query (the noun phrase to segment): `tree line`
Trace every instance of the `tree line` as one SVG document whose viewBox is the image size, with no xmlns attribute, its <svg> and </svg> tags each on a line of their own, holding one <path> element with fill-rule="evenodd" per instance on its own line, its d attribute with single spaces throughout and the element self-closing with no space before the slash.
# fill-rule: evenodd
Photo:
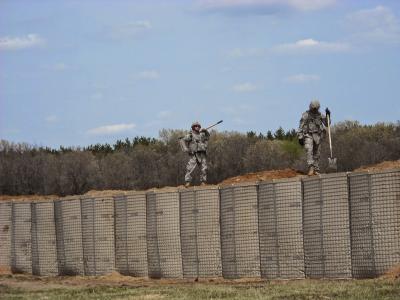
<svg viewBox="0 0 400 300">
<path fill-rule="evenodd" d="M 17 195 L 27 194 L 58 195 L 81 194 L 93 189 L 99 190 L 110 189 L 145 189 L 153 187 L 174 186 L 184 183 L 185 166 L 188 158 L 181 150 L 178 143 L 178 138 L 186 133 L 182 130 L 162 129 L 158 138 L 138 137 L 117 141 L 113 144 L 97 144 L 86 147 L 61 147 L 57 149 L 35 146 L 24 143 L 14 143 L 4 140 L 0 140 L 0 194 Z M 209 143 L 208 158 L 208 183 L 217 183 L 227 178 L 257 171 L 290 168 L 305 171 L 306 165 L 304 151 L 297 141 L 296 129 L 286 131 L 280 128 L 274 132 L 268 131 L 264 134 L 251 131 L 246 133 L 212 131 Z M 338 160 L 338 171 L 350 171 L 363 165 L 374 164 L 386 160 L 400 160 L 400 123 L 379 123 L 372 125 L 363 125 L 356 121 L 344 121 L 332 127 L 332 138 L 334 155 Z M 330 152 L 326 138 L 322 147 L 320 164 L 322 171 L 327 167 L 327 158 Z"/>
</svg>

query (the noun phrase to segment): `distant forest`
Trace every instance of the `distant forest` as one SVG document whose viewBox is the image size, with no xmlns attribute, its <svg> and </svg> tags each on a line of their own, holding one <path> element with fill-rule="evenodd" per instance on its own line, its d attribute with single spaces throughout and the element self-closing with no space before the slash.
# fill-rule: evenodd
<svg viewBox="0 0 400 300">
<path fill-rule="evenodd" d="M 145 189 L 153 187 L 174 186 L 183 184 L 186 164 L 188 157 L 179 147 L 178 140 L 186 131 L 162 129 L 158 138 L 138 137 L 131 139 L 119 140 L 114 144 L 97 144 L 82 148 L 65 148 L 53 149 L 46 147 L 38 147 L 23 143 L 12 143 L 4 140 L 0 140 L 0 194 L 14 195 L 31 194 L 50 195 L 48 194 L 64 195 L 81 194 L 90 190 L 119 189 Z M 217 183 L 229 177 L 241 175 L 246 173 L 267 170 L 289 168 L 305 171 L 306 166 L 304 150 L 298 143 L 295 129 L 287 131 L 280 128 L 274 132 L 258 133 L 220 132 L 212 131 L 208 150 L 208 183 Z M 374 164 L 386 160 L 400 160 L 400 123 L 380 123 L 373 125 L 363 125 L 355 121 L 345 121 L 334 125 L 332 138 L 334 155 L 338 160 L 338 171 L 349 171 L 364 165 Z M 326 138 L 322 147 L 321 160 L 321 170 L 327 168 L 327 158 L 329 154 L 329 146 Z"/>
</svg>

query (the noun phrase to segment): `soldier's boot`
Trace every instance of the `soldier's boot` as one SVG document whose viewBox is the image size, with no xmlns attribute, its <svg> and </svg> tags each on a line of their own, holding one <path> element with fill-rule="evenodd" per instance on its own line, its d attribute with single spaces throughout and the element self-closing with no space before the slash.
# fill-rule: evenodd
<svg viewBox="0 0 400 300">
<path fill-rule="evenodd" d="M 190 182 L 186 182 L 185 184 L 185 188 L 187 188 L 191 186 L 191 183 Z"/>
<path fill-rule="evenodd" d="M 199 185 L 204 186 L 206 185 L 206 182 L 200 182 L 202 183 Z"/>
<path fill-rule="evenodd" d="M 306 175 L 310 176 L 314 175 L 314 168 L 315 167 L 311 166 L 309 168 L 308 174 Z"/>
</svg>

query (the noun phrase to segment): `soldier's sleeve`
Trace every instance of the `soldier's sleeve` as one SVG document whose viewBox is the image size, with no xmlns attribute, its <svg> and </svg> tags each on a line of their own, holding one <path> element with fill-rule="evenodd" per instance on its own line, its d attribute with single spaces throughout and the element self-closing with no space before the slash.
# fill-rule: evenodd
<svg viewBox="0 0 400 300">
<path fill-rule="evenodd" d="M 301 118 L 300 121 L 298 131 L 298 135 L 299 137 L 304 134 L 305 125 L 306 119 L 307 121 L 308 115 L 306 111 L 305 113 L 303 113 Z"/>
<path fill-rule="evenodd" d="M 210 136 L 210 134 L 208 130 L 203 129 L 201 132 L 201 133 L 203 136 L 205 140 L 208 140 Z"/>
<path fill-rule="evenodd" d="M 191 140 L 191 135 L 189 134 L 187 134 L 181 139 L 187 143 L 189 143 Z"/>
</svg>

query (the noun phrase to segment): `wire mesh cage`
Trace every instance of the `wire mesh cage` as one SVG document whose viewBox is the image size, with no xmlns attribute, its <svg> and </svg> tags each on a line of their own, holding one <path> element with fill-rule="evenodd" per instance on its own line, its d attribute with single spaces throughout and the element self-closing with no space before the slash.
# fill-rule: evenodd
<svg viewBox="0 0 400 300">
<path fill-rule="evenodd" d="M 147 250 L 149 277 L 156 278 L 164 277 L 165 278 L 182 278 L 183 274 L 181 248 L 179 218 L 179 195 L 178 191 L 173 191 L 169 192 L 150 192 L 146 194 L 146 204 L 147 222 L 146 226 L 147 232 Z"/>
<path fill-rule="evenodd" d="M 79 197 L 71 197 L 61 200 L 55 201 L 54 206 L 56 225 L 57 252 L 59 272 L 59 275 L 84 275 L 83 253 L 82 234 L 81 211 L 81 203 Z"/>
<path fill-rule="evenodd" d="M 13 273 L 25 273 L 32 274 L 32 261 L 31 248 L 32 244 L 31 233 L 31 202 L 12 202 L 12 220 L 11 253 L 11 268 Z"/>
<path fill-rule="evenodd" d="M 271 182 L 260 182 L 258 191 L 259 211 L 259 224 L 261 267 L 261 276 L 268 279 L 285 278 L 283 279 L 296 278 L 304 278 L 304 262 L 303 243 L 302 220 L 302 196 L 301 181 L 297 179 L 293 180 L 279 180 Z"/>
<path fill-rule="evenodd" d="M 395 265 L 400 263 L 400 170 L 390 171 L 367 173 L 354 173 L 349 176 L 351 227 L 352 257 L 353 277 L 358 278 L 372 278 L 380 275 Z"/>
<path fill-rule="evenodd" d="M 224 278 L 260 277 L 260 258 L 259 245 L 258 226 L 257 185 L 242 185 L 244 186 L 225 187 L 220 190 L 220 206 L 221 238 L 222 273 Z"/>
<path fill-rule="evenodd" d="M 115 271 L 115 264 L 114 260 L 115 256 L 114 239 L 114 201 L 112 197 L 81 197 L 82 232 L 84 264 L 85 275 L 101 275 Z"/>
<path fill-rule="evenodd" d="M 180 191 L 180 223 L 182 252 L 183 274 L 184 278 L 222 277 L 222 273 L 220 241 L 219 206 L 219 192 L 218 188 L 210 189 L 195 188 Z"/>
<path fill-rule="evenodd" d="M 58 275 L 58 264 L 57 257 L 56 236 L 54 212 L 54 201 L 48 201 L 46 202 L 34 202 L 31 204 L 32 220 L 32 271 L 34 275 L 49 276 L 53 276 Z"/>
<path fill-rule="evenodd" d="M 347 173 L 336 173 L 338 174 L 324 175 L 303 179 L 303 186 L 304 190 L 303 195 L 304 231 L 304 245 L 306 269 L 306 276 L 312 278 L 351 278 L 351 257 L 349 207 Z"/>
<path fill-rule="evenodd" d="M 130 192 L 124 195 L 114 196 L 115 218 L 115 261 L 117 271 L 124 275 L 139 276 L 148 276 L 147 253 L 146 230 L 146 193 Z"/>
<path fill-rule="evenodd" d="M 7 201 L 8 202 L 0 202 L 0 269 L 7 271 L 11 271 L 11 238 L 12 230 L 11 232 L 12 222 L 12 203 Z"/>
</svg>

